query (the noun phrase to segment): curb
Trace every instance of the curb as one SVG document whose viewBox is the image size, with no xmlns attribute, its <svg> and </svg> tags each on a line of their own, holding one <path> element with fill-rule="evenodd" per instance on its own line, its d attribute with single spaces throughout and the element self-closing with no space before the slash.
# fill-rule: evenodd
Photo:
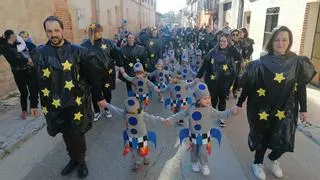
<svg viewBox="0 0 320 180">
<path fill-rule="evenodd" d="M 29 120 L 34 122 L 31 122 L 29 124 L 22 128 L 13 135 L 8 138 L 8 141 L 3 144 L 1 148 L 0 146 L 0 160 L 2 159 L 11 153 L 17 148 L 32 137 L 34 135 L 42 129 L 46 124 L 44 119 L 43 116 L 40 116 L 34 120 Z"/>
<path fill-rule="evenodd" d="M 320 146 L 320 126 L 318 125 L 309 125 L 307 126 L 300 123 L 299 125 L 298 123 L 297 129 L 301 132 L 306 136 L 312 140 L 313 142 Z M 315 135 L 316 134 L 318 135 Z"/>
</svg>

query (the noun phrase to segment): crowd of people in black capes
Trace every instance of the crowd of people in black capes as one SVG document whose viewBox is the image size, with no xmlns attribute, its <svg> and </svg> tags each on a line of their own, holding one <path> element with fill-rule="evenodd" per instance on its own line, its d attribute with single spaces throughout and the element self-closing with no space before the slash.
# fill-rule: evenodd
<svg viewBox="0 0 320 180">
<path fill-rule="evenodd" d="M 86 178 L 89 172 L 85 160 L 86 146 L 85 133 L 92 128 L 93 121 L 98 121 L 103 114 L 108 118 L 113 117 L 111 112 L 115 109 L 112 105 L 112 91 L 116 89 L 116 77 L 126 83 L 127 92 L 130 99 L 125 104 L 125 112 L 130 115 L 133 106 L 139 114 L 143 108 L 146 112 L 152 98 L 152 91 L 158 93 L 159 101 L 170 107 L 174 115 L 171 119 L 179 119 L 176 125 L 183 125 L 189 123 L 177 117 L 183 117 L 191 107 L 196 108 L 201 107 L 203 102 L 208 102 L 214 109 L 227 113 L 216 120 L 221 128 L 227 125 L 224 118 L 233 113 L 237 114 L 241 109 L 243 103 L 247 100 L 247 112 L 249 127 L 248 145 L 255 154 L 252 170 L 256 177 L 260 179 L 266 179 L 263 164 L 264 156 L 268 148 L 272 150 L 267 159 L 272 162 L 271 170 L 275 176 L 282 177 L 283 173 L 277 160 L 286 152 L 294 152 L 294 137 L 299 114 L 302 121 L 306 121 L 307 117 L 306 96 L 306 85 L 315 76 L 315 70 L 309 58 L 296 55 L 290 50 L 293 39 L 291 30 L 283 26 L 274 29 L 265 48 L 266 54 L 257 60 L 252 60 L 254 40 L 250 38 L 246 28 L 232 29 L 227 25 L 220 30 L 215 30 L 210 26 L 199 28 L 162 26 L 145 28 L 136 34 L 123 27 L 113 39 L 107 39 L 103 37 L 103 27 L 97 23 L 90 24 L 88 28 L 88 37 L 78 46 L 63 38 L 63 22 L 54 16 L 50 16 L 42 23 L 48 38 L 48 42 L 37 47 L 32 41 L 28 32 L 22 31 L 18 34 L 8 28 L 0 39 L 0 52 L 9 63 L 16 83 L 19 90 L 22 110 L 21 119 L 26 119 L 28 114 L 28 97 L 30 102 L 30 112 L 32 116 L 38 116 L 38 99 L 40 99 L 42 111 L 46 118 L 48 134 L 52 136 L 62 132 L 70 159 L 60 174 L 65 175 L 70 174 L 77 166 L 79 178 Z M 196 172 L 201 170 L 204 175 L 208 175 L 210 171 L 206 162 L 201 161 L 207 155 L 201 154 L 194 154 L 192 162 L 192 170 Z M 229 98 L 229 94 L 238 100 L 237 104 L 232 108 L 232 113 L 226 109 L 226 102 Z M 139 142 L 139 153 L 144 159 L 144 164 L 148 164 L 147 158 L 148 150 Z M 128 140 L 131 149 L 135 146 L 130 135 L 140 134 L 136 129 L 131 129 Z M 141 162 L 137 154 L 133 155 L 134 163 L 133 170 L 137 170 Z M 136 126 L 137 121 L 129 118 L 127 126 Z M 202 127 L 198 123 L 194 128 L 194 133 Z M 188 92 L 193 92 L 194 97 L 188 98 Z M 134 107 L 135 101 L 141 106 Z M 169 100 L 164 92 L 169 92 Z M 142 136 L 144 142 L 148 136 Z M 161 118 L 168 125 L 168 120 Z M 211 148 L 207 145 L 206 151 Z M 200 161 L 196 160 L 199 155 Z"/>
</svg>

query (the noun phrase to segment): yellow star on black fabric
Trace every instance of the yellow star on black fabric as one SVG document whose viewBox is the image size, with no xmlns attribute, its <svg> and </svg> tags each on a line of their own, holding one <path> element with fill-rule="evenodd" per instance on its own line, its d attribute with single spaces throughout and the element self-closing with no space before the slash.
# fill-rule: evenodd
<svg viewBox="0 0 320 180">
<path fill-rule="evenodd" d="M 74 115 L 74 120 L 76 120 L 80 121 L 81 119 L 82 116 L 83 118 L 83 114 L 80 112 L 76 113 Z"/>
<path fill-rule="evenodd" d="M 150 41 L 150 46 L 153 46 L 154 44 L 154 42 L 152 41 Z"/>
<path fill-rule="evenodd" d="M 214 60 L 215 61 L 213 57 L 211 60 L 211 64 L 214 64 Z"/>
<path fill-rule="evenodd" d="M 267 120 L 267 119 L 269 115 L 269 113 L 268 115 L 265 111 L 261 113 L 259 113 L 260 118 L 258 119 L 260 120 Z"/>
<path fill-rule="evenodd" d="M 109 88 L 110 86 L 109 82 L 108 84 L 107 82 L 105 85 L 105 88 Z"/>
<path fill-rule="evenodd" d="M 60 99 L 53 99 L 52 105 L 56 107 L 54 108 L 57 108 L 61 106 Z"/>
<path fill-rule="evenodd" d="M 68 89 L 70 92 L 71 90 L 74 86 L 73 81 L 72 83 L 72 79 L 71 81 L 65 81 L 65 85 L 64 88 Z"/>
<path fill-rule="evenodd" d="M 77 97 L 75 101 L 78 106 L 80 106 L 82 103 L 82 98 L 81 97 Z"/>
<path fill-rule="evenodd" d="M 261 88 L 258 90 L 257 91 L 257 92 L 260 98 L 260 96 L 265 96 L 266 90 Z"/>
<path fill-rule="evenodd" d="M 48 112 L 47 107 L 43 106 L 42 109 L 43 114 L 46 115 Z"/>
<path fill-rule="evenodd" d="M 42 92 L 44 97 L 49 97 L 49 95 L 50 91 L 46 88 L 45 88 L 42 90 L 40 91 Z"/>
<path fill-rule="evenodd" d="M 285 112 L 283 111 L 277 110 L 277 114 L 274 116 L 278 117 L 279 120 L 281 120 L 285 118 L 286 116 L 285 117 Z"/>
<path fill-rule="evenodd" d="M 210 77 L 211 80 L 215 80 L 216 77 L 213 73 Z"/>
<path fill-rule="evenodd" d="M 106 44 L 102 44 L 101 47 L 101 48 L 105 50 L 107 47 L 107 45 Z"/>
<path fill-rule="evenodd" d="M 49 78 L 50 76 L 50 71 L 47 67 L 46 69 L 41 70 L 43 71 L 43 76 Z"/>
<path fill-rule="evenodd" d="M 67 70 L 71 71 L 71 67 L 72 65 L 67 59 L 63 64 L 62 62 L 63 70 L 64 71 L 69 71 Z"/>
<path fill-rule="evenodd" d="M 229 66 L 225 64 L 224 66 L 223 64 L 223 70 L 226 71 L 227 71 L 228 67 Z"/>
<path fill-rule="evenodd" d="M 297 90 L 298 84 L 299 83 L 295 83 L 294 90 L 296 93 L 298 89 Z"/>
<path fill-rule="evenodd" d="M 133 67 L 133 63 L 129 63 L 129 66 L 132 67 Z"/>
<path fill-rule="evenodd" d="M 150 56 L 152 59 L 154 56 L 153 52 Z"/>
<path fill-rule="evenodd" d="M 107 72 L 110 74 L 112 74 L 113 70 L 114 69 L 111 69 Z"/>
<path fill-rule="evenodd" d="M 285 81 L 285 78 L 283 74 L 284 73 L 276 73 L 274 80 L 278 82 L 279 83 L 281 83 L 284 79 Z"/>
</svg>

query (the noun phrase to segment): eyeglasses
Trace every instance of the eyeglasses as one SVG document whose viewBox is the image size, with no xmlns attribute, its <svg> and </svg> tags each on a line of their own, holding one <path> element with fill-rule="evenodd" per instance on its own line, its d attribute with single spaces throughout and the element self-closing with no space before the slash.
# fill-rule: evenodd
<svg viewBox="0 0 320 180">
<path fill-rule="evenodd" d="M 232 34 L 232 36 L 239 36 L 239 34 Z"/>
</svg>

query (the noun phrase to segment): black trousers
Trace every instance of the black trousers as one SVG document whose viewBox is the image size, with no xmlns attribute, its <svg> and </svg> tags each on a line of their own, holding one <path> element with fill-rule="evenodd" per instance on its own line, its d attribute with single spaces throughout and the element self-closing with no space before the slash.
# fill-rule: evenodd
<svg viewBox="0 0 320 180">
<path fill-rule="evenodd" d="M 86 143 L 85 134 L 78 135 L 76 136 L 70 133 L 72 131 L 65 131 L 67 132 L 63 132 L 63 139 L 65 143 L 66 147 L 66 149 L 70 157 L 70 159 L 76 162 L 80 163 L 84 163 L 85 161 L 86 147 Z"/>
<path fill-rule="evenodd" d="M 211 100 L 213 108 L 218 109 L 220 111 L 224 111 L 226 108 L 226 96 L 227 98 L 225 91 L 224 92 L 223 88 L 216 88 L 212 89 L 209 89 L 211 98 Z"/>
<path fill-rule="evenodd" d="M 37 108 L 38 104 L 38 87 L 37 82 L 36 71 L 33 67 L 32 69 L 30 68 L 31 69 L 14 70 L 12 71 L 14 78 L 15 81 L 20 93 L 20 101 L 22 109 L 22 111 L 27 111 L 28 107 L 28 103 L 27 100 L 29 96 L 30 104 L 30 108 Z"/>
<path fill-rule="evenodd" d="M 112 89 L 108 88 L 107 90 L 107 88 L 103 88 L 102 91 L 104 98 L 108 103 L 111 103 L 112 95 Z M 94 109 L 95 113 L 99 113 L 100 111 L 100 109 L 96 102 L 92 99 Z"/>
<path fill-rule="evenodd" d="M 240 87 L 239 86 L 239 78 L 238 74 L 235 78 L 233 83 L 232 92 L 236 92 Z"/>
<path fill-rule="evenodd" d="M 126 82 L 127 93 L 129 94 L 130 91 L 132 91 L 132 83 L 127 81 Z"/>
<path fill-rule="evenodd" d="M 257 149 L 255 152 L 255 157 L 254 164 L 263 164 L 263 162 L 264 156 L 267 150 L 267 148 L 260 148 L 262 149 Z M 286 152 L 282 151 L 273 150 L 268 156 L 269 159 L 273 161 L 278 159 Z"/>
</svg>

